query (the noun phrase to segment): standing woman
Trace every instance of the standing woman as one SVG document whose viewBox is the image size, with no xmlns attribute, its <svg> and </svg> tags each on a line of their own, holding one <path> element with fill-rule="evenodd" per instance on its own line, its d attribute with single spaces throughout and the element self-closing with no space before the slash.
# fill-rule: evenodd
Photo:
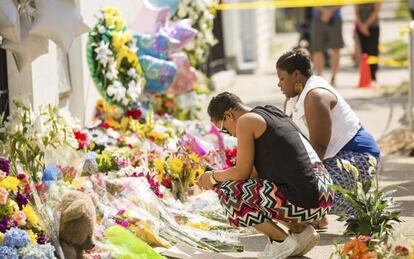
<svg viewBox="0 0 414 259">
<path fill-rule="evenodd" d="M 308 224 L 321 219 L 329 210 L 333 197 L 333 192 L 329 186 L 332 182 L 329 175 L 310 144 L 290 119 L 281 111 L 273 106 L 256 107 L 252 109 L 244 105 L 238 96 L 225 92 L 212 98 L 208 107 L 208 112 L 212 123 L 223 132 L 230 134 L 237 138 L 237 157 L 235 166 L 227 169 L 207 172 L 200 176 L 197 184 L 203 189 L 211 189 L 215 186 L 221 203 L 227 214 L 230 224 L 243 227 L 253 226 L 269 237 L 268 243 L 258 258 L 285 258 L 292 255 L 304 255 L 318 243 L 319 237 L 314 228 Z M 291 233 L 287 233 L 274 222 L 283 224 L 288 227 Z"/>
<path fill-rule="evenodd" d="M 380 157 L 380 152 L 372 135 L 365 130 L 359 119 L 346 102 L 328 82 L 321 77 L 312 75 L 309 57 L 303 51 L 295 50 L 283 54 L 276 63 L 277 75 L 279 79 L 278 86 L 289 101 L 288 105 L 291 110 L 286 112 L 309 140 L 312 146 L 327 169 L 334 183 L 348 190 L 352 189 L 356 180 L 360 182 L 369 181 L 377 166 L 377 161 Z M 335 214 L 354 214 L 353 206 L 347 202 L 340 193 L 336 193 L 330 213 Z M 317 224 L 321 228 L 328 224 L 326 218 Z M 358 177 L 350 170 L 345 170 L 351 168 L 357 168 L 359 172 Z"/>
<path fill-rule="evenodd" d="M 378 15 L 381 7 L 381 2 L 377 2 L 375 3 L 363 4 L 355 5 L 356 23 L 356 30 L 359 40 L 362 54 L 366 53 L 369 56 L 373 56 L 378 57 L 379 51 L 379 40 L 380 28 Z M 375 63 L 370 65 L 370 70 L 372 79 L 375 83 L 377 81 L 376 74 L 379 64 Z"/>
</svg>

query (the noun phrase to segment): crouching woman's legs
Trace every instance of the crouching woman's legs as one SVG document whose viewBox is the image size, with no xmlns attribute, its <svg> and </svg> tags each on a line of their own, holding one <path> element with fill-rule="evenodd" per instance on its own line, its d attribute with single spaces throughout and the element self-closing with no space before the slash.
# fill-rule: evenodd
<svg viewBox="0 0 414 259">
<path fill-rule="evenodd" d="M 226 212 L 230 224 L 234 226 L 247 227 L 253 226 L 258 230 L 269 236 L 269 242 L 260 258 L 283 258 L 293 255 L 302 255 L 310 250 L 319 240 L 319 236 L 312 227 L 306 224 L 321 219 L 329 209 L 333 196 L 329 188 L 324 184 L 320 184 L 321 194 L 321 207 L 308 209 L 301 208 L 294 205 L 287 201 L 277 186 L 277 185 L 269 181 L 256 178 L 243 181 L 230 181 L 221 183 L 217 189 L 220 201 Z M 275 224 L 273 220 L 283 223 L 289 228 L 292 234 L 288 234 L 281 228 Z"/>
</svg>

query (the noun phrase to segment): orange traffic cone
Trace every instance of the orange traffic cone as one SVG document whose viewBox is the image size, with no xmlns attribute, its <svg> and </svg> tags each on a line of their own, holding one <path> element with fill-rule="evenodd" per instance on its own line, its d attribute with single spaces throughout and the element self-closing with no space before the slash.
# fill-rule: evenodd
<svg viewBox="0 0 414 259">
<path fill-rule="evenodd" d="M 370 87 L 371 85 L 372 80 L 371 77 L 370 67 L 368 63 L 368 54 L 364 53 L 361 56 L 359 72 L 360 71 L 359 87 L 361 88 Z"/>
</svg>

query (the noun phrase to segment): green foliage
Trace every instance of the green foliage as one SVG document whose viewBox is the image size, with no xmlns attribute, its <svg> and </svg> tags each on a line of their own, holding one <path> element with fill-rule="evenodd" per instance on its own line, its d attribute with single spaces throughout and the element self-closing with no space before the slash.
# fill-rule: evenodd
<svg viewBox="0 0 414 259">
<path fill-rule="evenodd" d="M 363 183 L 357 182 L 354 189 L 348 190 L 336 185 L 332 186 L 333 189 L 341 193 L 345 199 L 351 203 L 356 211 L 355 215 L 349 216 L 343 216 L 339 219 L 346 221 L 346 227 L 345 234 L 353 235 L 354 236 L 365 235 L 379 240 L 379 242 L 386 242 L 393 229 L 393 223 L 397 222 L 401 222 L 399 218 L 399 212 L 393 211 L 390 210 L 391 202 L 391 195 L 396 186 L 389 186 L 379 189 L 378 184 L 378 177 L 376 173 L 372 180 Z"/>
<path fill-rule="evenodd" d="M 396 11 L 396 18 L 399 19 L 408 19 L 410 18 L 409 7 L 408 0 L 400 0 L 399 3 L 398 7 Z"/>
</svg>

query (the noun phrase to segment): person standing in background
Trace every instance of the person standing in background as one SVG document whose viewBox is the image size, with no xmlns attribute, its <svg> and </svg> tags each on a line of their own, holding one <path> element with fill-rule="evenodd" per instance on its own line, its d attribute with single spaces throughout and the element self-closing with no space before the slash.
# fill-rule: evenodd
<svg viewBox="0 0 414 259">
<path fill-rule="evenodd" d="M 323 51 L 326 49 L 331 49 L 330 60 L 332 73 L 331 78 L 331 85 L 335 85 L 335 77 L 339 68 L 340 56 L 340 50 L 344 45 L 342 33 L 342 29 L 341 6 L 325 6 L 323 7 L 317 7 L 313 9 L 313 13 L 311 27 L 311 44 L 310 48 L 314 65 L 314 71 L 316 75 L 321 75 L 323 71 L 325 60 Z"/>
<path fill-rule="evenodd" d="M 373 56 L 377 57 L 379 53 L 379 39 L 380 29 L 378 16 L 381 6 L 380 2 L 374 3 L 355 5 L 356 23 L 356 29 L 359 40 L 360 45 L 362 54 L 366 53 L 369 56 Z M 379 64 L 375 63 L 370 65 L 370 70 L 372 79 L 374 84 L 377 82 L 376 74 Z"/>
<path fill-rule="evenodd" d="M 414 20 L 414 0 L 410 0 L 409 3 L 409 7 L 411 15 L 411 19 Z"/>
</svg>

